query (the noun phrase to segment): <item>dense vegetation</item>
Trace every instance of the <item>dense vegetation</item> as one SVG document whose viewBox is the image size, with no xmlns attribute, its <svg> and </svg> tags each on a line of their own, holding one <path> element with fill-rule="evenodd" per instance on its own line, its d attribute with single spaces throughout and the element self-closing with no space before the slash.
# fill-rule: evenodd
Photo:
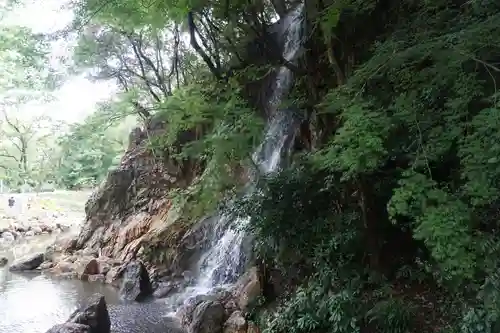
<svg viewBox="0 0 500 333">
<path fill-rule="evenodd" d="M 500 76 L 500 3 L 490 0 L 370 0 L 306 1 L 308 26 L 305 53 L 296 67 L 275 56 L 269 44 L 260 45 L 263 59 L 249 59 L 248 43 L 264 39 L 272 22 L 288 3 L 277 1 L 170 1 L 145 3 L 135 0 L 112 2 L 89 0 L 75 3 L 77 15 L 72 29 L 81 31 L 74 61 L 78 69 L 92 69 L 96 79 L 115 80 L 122 92 L 106 111 L 107 119 L 121 119 L 131 113 L 143 119 L 159 115 L 168 121 L 167 135 L 151 142 L 151 149 L 161 152 L 173 151 L 178 133 L 194 128 L 199 130 L 198 139 L 177 152 L 181 157 L 192 156 L 203 162 L 204 173 L 195 188 L 183 193 L 195 197 L 206 210 L 218 199 L 213 195 L 236 185 L 228 171 L 246 163 L 263 127 L 258 103 L 249 90 L 280 63 L 293 69 L 296 79 L 293 92 L 287 101 L 303 111 L 306 121 L 300 136 L 303 148 L 289 168 L 262 181 L 262 190 L 238 205 L 238 213 L 253 216 L 250 229 L 256 236 L 256 253 L 266 268 L 279 270 L 288 292 L 268 292 L 251 313 L 267 333 L 354 332 L 431 332 L 492 333 L 500 330 L 498 206 L 500 202 L 500 96 L 497 83 Z M 75 127 L 60 143 L 66 159 L 56 169 L 63 174 L 58 181 L 69 187 L 100 180 L 115 162 L 124 141 L 117 140 L 116 146 L 108 144 L 109 134 L 94 129 L 108 123 L 100 118 Z"/>
</svg>

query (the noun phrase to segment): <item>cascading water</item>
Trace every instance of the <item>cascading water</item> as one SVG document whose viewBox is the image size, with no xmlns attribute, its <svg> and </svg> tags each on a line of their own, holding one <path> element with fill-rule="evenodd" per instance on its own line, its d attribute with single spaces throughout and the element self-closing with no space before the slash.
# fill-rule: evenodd
<svg viewBox="0 0 500 333">
<path fill-rule="evenodd" d="M 210 248 L 200 259 L 198 270 L 198 278 L 193 286 L 187 288 L 181 293 L 171 298 L 169 302 L 173 310 L 182 303 L 195 296 L 210 293 L 212 290 L 227 286 L 235 282 L 242 272 L 246 261 L 243 246 L 245 235 L 245 226 L 250 221 L 250 217 L 243 219 L 239 218 L 235 219 L 228 214 L 223 212 L 219 216 L 213 233 L 215 236 Z M 270 173 L 278 171 L 281 166 L 283 155 L 291 149 L 294 138 L 296 126 L 296 120 L 292 113 L 285 110 L 277 111 L 284 97 L 290 90 L 293 78 L 293 73 L 288 67 L 284 66 L 277 71 L 274 88 L 267 104 L 267 113 L 273 115 L 269 123 L 262 143 L 251 157 L 258 169 L 258 173 Z M 294 64 L 301 51 L 302 45 L 302 35 L 305 20 L 303 16 L 304 4 L 300 4 L 279 22 L 282 28 L 281 35 L 283 39 L 283 51 L 282 55 L 285 61 Z M 249 191 L 255 190 L 255 186 L 250 186 Z"/>
</svg>

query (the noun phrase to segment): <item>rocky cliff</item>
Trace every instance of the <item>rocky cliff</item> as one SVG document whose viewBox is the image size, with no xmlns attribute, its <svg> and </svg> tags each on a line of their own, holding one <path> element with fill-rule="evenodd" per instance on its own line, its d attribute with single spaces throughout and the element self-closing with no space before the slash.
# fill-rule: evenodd
<svg viewBox="0 0 500 333">
<path fill-rule="evenodd" d="M 177 255 L 188 240 L 187 236 L 181 241 L 191 226 L 187 221 L 181 221 L 178 207 L 174 207 L 168 197 L 169 191 L 174 188 L 185 188 L 202 172 L 202 166 L 190 159 L 179 161 L 171 157 L 171 153 L 151 149 L 151 141 L 163 135 L 167 129 L 165 122 L 158 117 L 153 117 L 144 128 L 137 128 L 131 132 L 129 145 L 118 167 L 109 173 L 106 180 L 94 191 L 85 206 L 86 218 L 78 237 L 65 246 L 67 251 L 73 253 L 97 253 L 99 257 L 112 258 L 115 262 L 126 263 L 133 259 L 142 259 L 149 269 L 153 268 L 149 251 L 159 246 L 165 246 L 164 251 L 170 258 L 163 257 L 163 268 L 171 268 L 174 261 L 178 264 L 180 261 Z M 196 130 L 182 132 L 174 146 L 179 147 L 196 138 Z"/>
<path fill-rule="evenodd" d="M 62 244 L 56 244 L 45 253 L 45 262 L 39 267 L 46 272 L 54 275 L 81 279 L 92 282 L 110 283 L 120 288 L 124 300 L 139 301 L 148 296 L 166 297 L 191 282 L 190 269 L 211 239 L 216 218 L 210 217 L 191 222 L 184 217 L 182 208 L 171 201 L 168 195 L 173 188 L 186 188 L 203 172 L 203 166 L 192 160 L 176 161 L 166 152 L 156 153 L 150 149 L 151 139 L 161 136 L 168 129 L 164 122 L 153 118 L 144 129 L 137 128 L 131 133 L 129 146 L 116 170 L 110 172 L 107 178 L 95 191 L 86 204 L 86 218 L 78 235 Z M 262 294 L 262 279 L 257 267 L 251 267 L 240 279 L 231 290 L 218 291 L 194 297 L 184 306 L 176 309 L 180 320 L 188 331 L 193 333 L 232 332 L 257 332 L 258 328 L 244 319 L 244 311 Z M 196 131 L 188 131 L 181 134 L 182 139 L 175 142 L 178 147 L 195 138 Z"/>
</svg>

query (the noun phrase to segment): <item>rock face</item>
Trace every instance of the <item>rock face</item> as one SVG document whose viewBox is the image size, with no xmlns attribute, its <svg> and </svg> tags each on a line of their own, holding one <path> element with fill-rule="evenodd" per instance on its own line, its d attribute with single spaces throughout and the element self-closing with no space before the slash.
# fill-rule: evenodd
<svg viewBox="0 0 500 333">
<path fill-rule="evenodd" d="M 9 271 L 13 272 L 34 270 L 35 269 L 43 263 L 44 259 L 44 254 L 42 253 L 38 253 L 21 259 L 13 263 L 13 265 L 9 267 Z"/>
<path fill-rule="evenodd" d="M 140 262 L 134 261 L 128 263 L 125 269 L 123 277 L 122 285 L 120 289 L 120 295 L 122 299 L 129 301 L 140 301 L 152 294 L 152 288 L 148 273 L 144 265 Z"/>
<path fill-rule="evenodd" d="M 149 138 L 164 134 L 167 125 L 160 117 L 153 117 L 145 129 L 137 128 L 131 132 L 129 146 L 116 170 L 110 172 L 106 180 L 96 189 L 85 205 L 86 219 L 79 234 L 65 250 L 70 253 L 88 248 L 99 253 L 99 257 L 108 257 L 125 264 L 137 258 L 150 262 L 148 250 L 155 248 L 155 244 L 162 242 L 162 246 L 171 257 L 163 256 L 164 266 L 168 268 L 178 252 L 177 245 L 188 227 L 177 222 L 179 215 L 167 198 L 167 194 L 171 188 L 182 188 L 189 185 L 202 169 L 195 161 L 187 159 L 180 163 L 170 157 L 170 152 L 151 151 Z M 179 147 L 197 137 L 199 130 L 193 129 L 181 133 L 173 147 Z M 113 277 L 106 275 L 106 281 L 112 281 Z"/>
<path fill-rule="evenodd" d="M 110 333 L 111 324 L 104 296 L 96 294 L 90 299 L 87 306 L 75 311 L 69 318 L 66 323 L 57 325 L 51 328 L 47 333 Z"/>
</svg>

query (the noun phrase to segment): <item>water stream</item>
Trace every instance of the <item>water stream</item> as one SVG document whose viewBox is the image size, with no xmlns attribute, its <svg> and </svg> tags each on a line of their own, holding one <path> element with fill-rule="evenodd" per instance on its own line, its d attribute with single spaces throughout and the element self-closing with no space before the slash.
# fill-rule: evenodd
<svg viewBox="0 0 500 333">
<path fill-rule="evenodd" d="M 231 286 L 243 272 L 247 258 L 243 244 L 246 236 L 245 227 L 249 222 L 251 218 L 234 218 L 227 212 L 220 212 L 213 232 L 215 236 L 209 249 L 201 257 L 198 267 L 198 277 L 194 285 L 188 287 L 179 294 L 172 296 L 168 301 L 171 311 L 168 315 L 173 315 L 180 305 L 199 295 L 209 294 L 214 290 Z M 282 167 L 284 156 L 288 155 L 294 140 L 297 123 L 296 118 L 290 110 L 284 109 L 279 109 L 284 97 L 289 93 L 293 82 L 293 73 L 288 67 L 284 66 L 277 70 L 276 78 L 272 93 L 266 106 L 268 112 L 271 116 L 262 144 L 257 148 L 252 157 L 258 173 L 265 174 L 276 172 Z M 285 17 L 281 23 L 283 42 L 283 57 L 285 61 L 296 64 L 296 60 L 302 49 L 302 33 L 304 29 L 304 5 L 300 4 Z M 256 186 L 248 186 L 248 191 L 254 191 Z"/>
</svg>

